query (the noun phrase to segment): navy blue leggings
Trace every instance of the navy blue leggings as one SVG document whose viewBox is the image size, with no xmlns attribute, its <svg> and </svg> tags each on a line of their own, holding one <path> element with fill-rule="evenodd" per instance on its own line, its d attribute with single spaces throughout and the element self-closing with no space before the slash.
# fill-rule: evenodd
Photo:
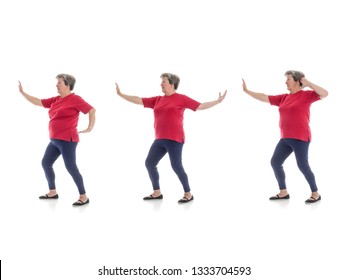
<svg viewBox="0 0 347 280">
<path fill-rule="evenodd" d="M 169 154 L 171 165 L 174 171 L 178 177 L 183 186 L 185 192 L 190 192 L 190 189 L 187 175 L 183 167 L 182 162 L 182 154 L 183 144 L 172 140 L 160 139 L 154 141 L 150 149 L 147 157 L 145 163 L 154 190 L 160 189 L 159 178 L 159 174 L 157 168 L 159 162 L 165 155 L 167 153 Z"/>
<path fill-rule="evenodd" d="M 55 183 L 55 174 L 53 169 L 53 165 L 60 155 L 62 155 L 64 162 L 66 168 L 72 177 L 78 188 L 80 195 L 86 194 L 85 190 L 82 176 L 81 175 L 76 164 L 76 152 L 77 142 L 71 142 L 60 140 L 55 139 L 51 139 L 51 140 L 46 149 L 44 156 L 42 160 L 42 166 L 44 170 L 46 178 L 48 182 L 49 189 L 52 190 L 56 188 Z"/>
<path fill-rule="evenodd" d="M 298 167 L 305 177 L 310 186 L 312 192 L 317 192 L 318 190 L 316 184 L 315 177 L 313 173 L 310 168 L 308 161 L 308 151 L 310 142 L 307 142 L 295 139 L 285 138 L 280 140 L 276 147 L 273 155 L 271 160 L 271 164 L 275 174 L 280 189 L 286 189 L 285 174 L 283 168 L 283 164 L 284 162 L 293 151 L 294 151 Z"/>
</svg>

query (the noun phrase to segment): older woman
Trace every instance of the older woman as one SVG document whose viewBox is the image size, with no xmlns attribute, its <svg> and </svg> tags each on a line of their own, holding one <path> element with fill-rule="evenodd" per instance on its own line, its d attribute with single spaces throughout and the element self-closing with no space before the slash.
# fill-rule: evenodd
<svg viewBox="0 0 347 280">
<path fill-rule="evenodd" d="M 157 166 L 160 160 L 168 153 L 170 158 L 172 168 L 178 177 L 183 186 L 184 192 L 183 198 L 178 201 L 180 203 L 186 203 L 195 199 L 191 193 L 187 175 L 182 164 L 182 151 L 185 140 L 183 125 L 184 109 L 189 109 L 193 111 L 207 109 L 212 107 L 220 103 L 224 100 L 227 90 L 222 96 L 220 92 L 218 99 L 210 102 L 202 103 L 196 101 L 182 94 L 176 93 L 180 80 L 178 76 L 170 73 L 163 73 L 161 76 L 161 87 L 164 95 L 147 98 L 142 98 L 123 94 L 116 83 L 117 94 L 125 100 L 154 110 L 155 140 L 150 149 L 145 163 L 152 183 L 153 191 L 151 195 L 144 197 L 144 200 L 162 199 L 163 195 L 161 193 L 159 181 L 159 174 L 157 170 Z"/>
<path fill-rule="evenodd" d="M 305 177 L 311 189 L 311 196 L 304 202 L 309 203 L 314 203 L 322 199 L 320 193 L 319 195 L 314 175 L 309 165 L 308 158 L 308 152 L 311 139 L 311 132 L 309 124 L 310 120 L 310 107 L 312 103 L 328 96 L 328 91 L 306 79 L 304 74 L 299 71 L 290 70 L 285 73 L 286 79 L 286 83 L 289 94 L 272 95 L 268 95 L 261 93 L 253 92 L 248 89 L 243 79 L 243 91 L 252 97 L 260 101 L 279 107 L 280 121 L 281 138 L 277 145 L 271 160 L 271 164 L 280 189 L 277 195 L 270 197 L 270 200 L 289 199 L 290 197 L 286 187 L 285 174 L 283 168 L 283 163 L 293 151 L 295 155 L 298 167 Z M 306 87 L 312 90 L 302 90 Z"/>
<path fill-rule="evenodd" d="M 42 160 L 42 164 L 48 184 L 49 192 L 38 198 L 43 199 L 58 199 L 55 182 L 55 174 L 53 168 L 54 163 L 60 155 L 62 155 L 66 168 L 72 177 L 79 191 L 79 199 L 72 206 L 81 206 L 89 203 L 89 199 L 86 194 L 83 179 L 76 164 L 76 148 L 79 141 L 79 133 L 85 133 L 89 132 L 93 129 L 95 122 L 95 109 L 79 96 L 72 92 L 76 81 L 73 76 L 66 74 L 59 74 L 57 77 L 57 91 L 59 95 L 48 99 L 40 99 L 32 96 L 23 91 L 23 87 L 19 81 L 19 91 L 28 101 L 35 105 L 49 109 L 49 115 L 50 119 L 49 126 L 49 134 L 50 140 Z M 80 111 L 85 114 L 89 113 L 89 124 L 87 129 L 78 132 L 77 128 Z"/>
</svg>

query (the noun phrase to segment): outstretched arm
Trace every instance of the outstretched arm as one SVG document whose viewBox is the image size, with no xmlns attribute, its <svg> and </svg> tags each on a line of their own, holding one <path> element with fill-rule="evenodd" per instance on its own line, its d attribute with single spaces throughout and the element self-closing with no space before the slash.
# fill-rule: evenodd
<svg viewBox="0 0 347 280">
<path fill-rule="evenodd" d="M 91 132 L 94 126 L 96 118 L 95 117 L 96 108 L 95 110 L 94 108 L 89 111 L 89 124 L 87 129 L 80 131 L 78 132 L 80 133 L 84 133 Z"/>
<path fill-rule="evenodd" d="M 19 86 L 18 84 L 19 90 L 19 91 L 28 101 L 37 106 L 43 106 L 41 100 L 38 98 L 32 96 L 24 92 L 23 88 L 20 81 L 19 82 Z"/>
<path fill-rule="evenodd" d="M 303 87 L 308 87 L 315 91 L 320 97 L 322 99 L 328 96 L 328 91 L 321 87 L 311 82 L 305 78 L 302 78 L 301 81 L 303 85 Z"/>
<path fill-rule="evenodd" d="M 244 80 L 245 79 L 242 79 L 243 83 L 243 91 L 249 95 L 250 96 L 260 101 L 268 103 L 270 102 L 268 96 L 268 95 L 261 93 L 253 92 L 249 90 L 248 89 Z"/>
<path fill-rule="evenodd" d="M 118 95 L 127 101 L 135 104 L 142 105 L 143 105 L 142 98 L 136 96 L 132 96 L 128 95 L 122 93 L 117 83 L 116 84 L 116 90 Z"/>
<path fill-rule="evenodd" d="M 224 100 L 224 99 L 226 95 L 227 91 L 226 89 L 223 95 L 220 94 L 222 93 L 219 93 L 219 96 L 217 100 L 201 103 L 197 109 L 198 110 L 203 110 L 208 109 L 220 103 Z"/>
</svg>

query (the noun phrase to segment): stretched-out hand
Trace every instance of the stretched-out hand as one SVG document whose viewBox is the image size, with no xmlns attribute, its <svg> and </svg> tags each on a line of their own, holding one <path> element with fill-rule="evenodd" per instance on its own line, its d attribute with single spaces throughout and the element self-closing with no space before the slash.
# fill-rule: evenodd
<svg viewBox="0 0 347 280">
<path fill-rule="evenodd" d="M 121 95 L 121 91 L 117 83 L 115 83 L 116 85 L 116 90 L 118 95 Z"/>
<path fill-rule="evenodd" d="M 21 82 L 19 80 L 18 89 L 19 87 L 19 92 L 23 94 L 24 92 Z"/>
<path fill-rule="evenodd" d="M 227 93 L 227 91 L 226 89 L 223 95 L 219 92 L 218 102 L 220 103 L 224 100 Z"/>
</svg>

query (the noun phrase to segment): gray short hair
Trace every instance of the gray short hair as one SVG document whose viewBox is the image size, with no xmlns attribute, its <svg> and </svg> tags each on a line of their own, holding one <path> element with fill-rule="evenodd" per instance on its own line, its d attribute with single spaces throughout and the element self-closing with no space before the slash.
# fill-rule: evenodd
<svg viewBox="0 0 347 280">
<path fill-rule="evenodd" d="M 293 70 L 289 70 L 285 72 L 285 76 L 291 75 L 292 76 L 294 81 L 299 81 L 301 87 L 303 85 L 300 80 L 305 77 L 304 73 L 300 71 Z"/>
<path fill-rule="evenodd" d="M 63 79 L 65 85 L 68 86 L 69 86 L 70 90 L 73 90 L 74 88 L 74 86 L 76 82 L 76 80 L 74 76 L 67 74 L 59 74 L 55 77 L 58 79 L 60 78 Z"/>
<path fill-rule="evenodd" d="M 160 78 L 162 78 L 166 77 L 171 85 L 173 84 L 174 85 L 174 89 L 177 90 L 178 87 L 180 82 L 180 78 L 177 75 L 169 73 L 164 73 L 162 74 L 161 74 Z"/>
</svg>

